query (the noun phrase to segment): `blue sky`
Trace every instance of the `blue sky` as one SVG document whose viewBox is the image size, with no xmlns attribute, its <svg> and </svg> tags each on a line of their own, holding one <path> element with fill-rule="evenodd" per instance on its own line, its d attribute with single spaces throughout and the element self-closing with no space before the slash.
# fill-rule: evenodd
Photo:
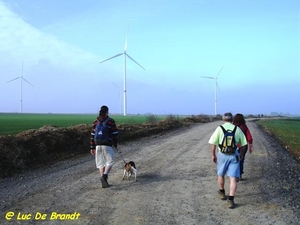
<svg viewBox="0 0 300 225">
<path fill-rule="evenodd" d="M 239 0 L 188 0 L 182 1 L 160 0 L 147 1 L 129 0 L 125 1 L 117 0 L 108 1 L 96 0 L 77 1 L 39 0 L 0 0 L 0 112 L 20 112 L 21 79 L 7 82 L 22 75 L 22 63 L 24 63 L 23 76 L 33 87 L 24 81 L 22 91 L 22 112 L 35 113 L 97 113 L 100 106 L 104 104 L 109 106 L 111 113 L 123 113 L 123 84 L 124 64 L 122 56 L 100 64 L 99 62 L 124 51 L 124 44 L 128 33 L 127 53 L 146 69 L 144 70 L 127 58 L 127 114 L 142 114 L 147 113 L 184 115 L 215 114 L 214 95 L 215 82 L 211 79 L 206 79 L 201 76 L 218 77 L 217 106 L 217 114 L 226 112 L 250 114 L 268 114 L 274 111 L 293 114 L 300 114 L 300 2 L 296 0 L 281 1 Z"/>
</svg>

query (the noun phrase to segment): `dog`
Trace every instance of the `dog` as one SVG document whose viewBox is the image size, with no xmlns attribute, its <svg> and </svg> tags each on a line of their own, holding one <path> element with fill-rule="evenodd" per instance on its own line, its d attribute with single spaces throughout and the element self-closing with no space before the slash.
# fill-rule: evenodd
<svg viewBox="0 0 300 225">
<path fill-rule="evenodd" d="M 134 162 L 132 161 L 125 163 L 123 175 L 122 181 L 123 180 L 125 179 L 130 180 L 131 176 L 134 175 L 135 179 L 136 182 L 137 180 L 137 170 Z"/>
</svg>

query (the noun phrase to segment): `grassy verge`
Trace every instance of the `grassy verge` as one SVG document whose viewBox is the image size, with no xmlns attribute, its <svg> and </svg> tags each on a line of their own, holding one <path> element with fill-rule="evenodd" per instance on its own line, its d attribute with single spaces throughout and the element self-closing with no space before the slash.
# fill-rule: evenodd
<svg viewBox="0 0 300 225">
<path fill-rule="evenodd" d="M 42 126 L 50 122 L 43 117 L 40 124 L 33 120 L 29 125 L 36 124 L 43 129 L 33 129 L 25 131 L 15 135 L 0 135 L 0 178 L 10 176 L 16 173 L 21 173 L 29 169 L 48 166 L 61 160 L 65 160 L 81 154 L 89 154 L 90 144 L 89 146 L 91 126 L 90 122 L 82 125 L 83 120 L 80 116 L 80 125 L 66 127 Z M 164 133 L 184 126 L 177 117 L 166 116 L 164 120 L 158 121 L 162 119 L 153 115 L 150 115 L 141 117 L 137 116 L 133 117 L 125 117 L 132 120 L 126 123 L 135 123 L 131 125 L 125 124 L 119 124 L 119 145 L 140 138 Z M 16 124 L 16 130 L 18 125 L 25 124 L 32 119 L 31 115 L 28 117 L 25 116 L 26 120 L 17 119 L 16 121 L 12 121 L 11 124 Z M 60 124 L 54 121 L 56 125 L 65 125 L 65 122 Z M 94 115 L 88 121 L 94 120 Z M 200 122 L 204 119 L 200 117 L 198 121 Z M 55 119 L 62 118 L 55 115 Z M 66 117 L 63 117 L 62 121 L 66 121 Z M 38 120 L 39 116 L 34 118 Z M 187 126 L 191 125 L 188 122 Z"/>
<path fill-rule="evenodd" d="M 77 125 L 82 124 L 91 124 L 95 120 L 97 115 L 91 114 L 30 114 L 8 113 L 0 113 L 0 135 L 10 135 L 17 134 L 24 131 L 31 129 L 38 129 L 45 125 L 53 125 L 59 127 L 68 127 Z M 127 116 L 119 115 L 109 115 L 114 119 L 118 125 L 123 124 L 129 124 L 127 125 L 136 124 L 141 124 L 145 122 L 149 122 L 150 115 L 131 115 Z M 166 118 L 166 116 L 156 116 L 157 122 Z"/>
<path fill-rule="evenodd" d="M 269 119 L 271 120 L 264 119 L 266 120 L 261 120 L 257 122 L 257 124 L 264 128 L 267 132 L 274 136 L 279 142 L 279 143 L 287 149 L 294 155 L 298 158 L 300 158 L 300 119 Z"/>
</svg>

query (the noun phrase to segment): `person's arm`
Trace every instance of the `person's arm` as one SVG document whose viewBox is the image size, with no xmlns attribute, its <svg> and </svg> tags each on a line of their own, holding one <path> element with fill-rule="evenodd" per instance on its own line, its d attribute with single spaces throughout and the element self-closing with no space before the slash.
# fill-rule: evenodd
<svg viewBox="0 0 300 225">
<path fill-rule="evenodd" d="M 119 135 L 118 129 L 115 122 L 111 117 L 110 120 L 110 131 L 113 143 L 113 145 L 117 150 L 118 144 L 118 133 Z"/>
<path fill-rule="evenodd" d="M 91 130 L 90 139 L 90 153 L 93 155 L 95 155 L 95 149 L 96 147 L 94 139 L 95 133 L 95 128 L 97 123 L 96 122 L 95 120 L 94 122 Z"/>
<path fill-rule="evenodd" d="M 250 131 L 247 126 L 246 134 L 246 138 L 249 144 L 249 150 L 251 154 L 253 151 L 253 139 Z"/>
<path fill-rule="evenodd" d="M 240 159 L 242 160 L 244 156 L 246 148 L 248 142 L 247 141 L 246 136 L 241 129 L 238 128 L 237 130 L 237 134 L 239 139 L 240 147 L 239 146 L 240 152 Z"/>
<path fill-rule="evenodd" d="M 217 163 L 216 149 L 216 145 L 211 145 L 211 147 L 212 161 L 215 163 Z"/>
<path fill-rule="evenodd" d="M 215 163 L 217 163 L 216 149 L 218 152 L 218 148 L 217 147 L 219 143 L 219 132 L 224 132 L 219 130 L 221 130 L 220 126 L 219 128 L 218 126 L 210 138 L 208 142 L 210 145 L 211 143 L 211 147 L 212 161 Z"/>
<path fill-rule="evenodd" d="M 253 151 L 253 144 L 252 143 L 250 144 L 249 142 L 249 152 L 252 153 Z"/>
</svg>

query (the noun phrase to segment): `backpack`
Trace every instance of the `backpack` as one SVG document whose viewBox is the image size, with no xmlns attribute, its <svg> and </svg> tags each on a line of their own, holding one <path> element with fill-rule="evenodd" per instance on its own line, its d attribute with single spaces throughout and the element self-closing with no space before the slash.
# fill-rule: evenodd
<svg viewBox="0 0 300 225">
<path fill-rule="evenodd" d="M 95 128 L 95 132 L 94 139 L 95 143 L 99 145 L 99 144 L 103 144 L 108 143 L 109 139 L 109 135 L 108 131 L 107 122 L 109 119 L 108 117 L 106 120 L 102 121 L 98 121 L 98 122 Z"/>
<path fill-rule="evenodd" d="M 237 127 L 236 125 L 233 131 L 229 130 L 224 130 L 226 129 L 222 126 L 219 126 L 222 128 L 224 135 L 222 142 L 222 144 L 219 144 L 219 147 L 222 153 L 229 154 L 234 154 L 237 148 L 236 142 L 235 139 L 235 134 Z"/>
</svg>

